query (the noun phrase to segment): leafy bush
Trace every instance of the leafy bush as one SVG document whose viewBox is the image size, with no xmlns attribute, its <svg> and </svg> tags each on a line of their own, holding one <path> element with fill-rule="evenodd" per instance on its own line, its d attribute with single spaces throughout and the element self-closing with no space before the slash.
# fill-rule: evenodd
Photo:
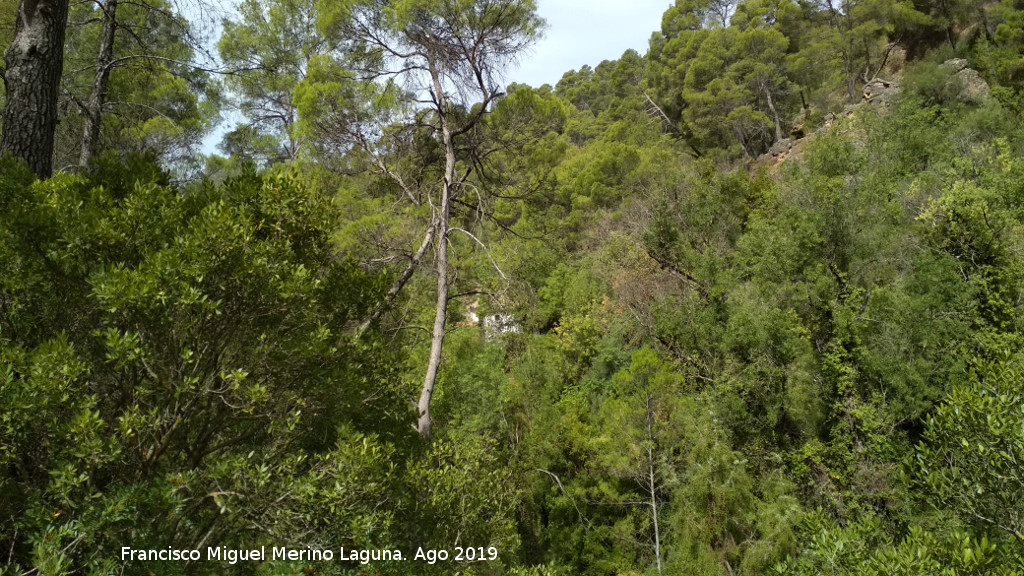
<svg viewBox="0 0 1024 576">
<path fill-rule="evenodd" d="M 0 259 L 8 271 L 0 285 L 0 538 L 17 574 L 21 565 L 52 574 L 84 570 L 125 573 L 179 573 L 187 564 L 148 565 L 120 563 L 120 547 L 149 548 L 253 545 L 262 539 L 305 546 L 375 541 L 388 527 L 387 488 L 394 480 L 392 463 L 405 428 L 379 414 L 407 417 L 395 395 L 389 357 L 377 346 L 351 342 L 345 330 L 377 301 L 383 282 L 336 255 L 330 241 L 337 217 L 330 199 L 307 191 L 288 173 L 181 190 L 168 187 L 156 168 L 131 160 L 124 169 L 151 179 L 128 184 L 132 176 L 106 163 L 87 177 L 62 176 L 34 185 L 16 166 L 3 166 Z"/>
</svg>

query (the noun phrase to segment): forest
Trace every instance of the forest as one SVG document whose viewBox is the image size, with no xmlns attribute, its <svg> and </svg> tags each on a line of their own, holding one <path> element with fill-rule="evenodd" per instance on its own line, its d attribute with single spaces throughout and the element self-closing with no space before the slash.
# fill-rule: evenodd
<svg viewBox="0 0 1024 576">
<path fill-rule="evenodd" d="M 1024 553 L 1024 0 L 675 0 L 652 27 L 648 49 L 566 72 L 555 86 L 508 83 L 505 76 L 548 30 L 535 0 L 242 0 L 230 6 L 209 0 L 0 0 L 3 89 L 0 158 L 0 576 L 149 575 L 880 576 L 1023 576 Z M 215 154 L 202 143 L 223 133 Z"/>
</svg>

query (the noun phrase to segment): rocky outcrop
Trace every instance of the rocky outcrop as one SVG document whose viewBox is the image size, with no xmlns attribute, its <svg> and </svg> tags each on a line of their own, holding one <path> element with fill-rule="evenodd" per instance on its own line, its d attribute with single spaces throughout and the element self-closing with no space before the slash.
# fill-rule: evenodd
<svg viewBox="0 0 1024 576">
<path fill-rule="evenodd" d="M 939 67 L 950 71 L 951 75 L 947 81 L 946 88 L 956 101 L 973 104 L 978 104 L 982 102 L 989 96 L 990 88 L 987 83 L 976 70 L 970 68 L 967 60 L 958 58 L 948 60 Z"/>
<path fill-rule="evenodd" d="M 796 142 L 796 138 L 783 138 L 775 142 L 768 151 L 768 156 L 774 158 L 778 158 L 781 156 L 786 156 L 792 150 Z"/>
<path fill-rule="evenodd" d="M 839 120 L 852 118 L 857 110 L 876 106 L 889 107 L 895 102 L 901 91 L 899 81 L 876 78 L 863 85 L 861 102 L 854 104 L 848 104 L 838 113 L 828 113 L 823 119 L 821 126 L 813 132 L 806 133 L 806 118 L 792 131 L 791 137 L 778 140 L 768 151 L 753 162 L 753 166 L 776 166 L 788 159 L 801 157 L 803 149 L 808 141 L 832 131 Z M 946 91 L 954 101 L 978 105 L 989 97 L 990 87 L 976 70 L 969 67 L 969 63 L 963 59 L 950 59 L 939 66 L 950 74 L 945 86 Z M 902 61 L 897 68 L 902 68 Z"/>
<path fill-rule="evenodd" d="M 946 61 L 939 66 L 942 68 L 946 68 L 952 70 L 952 72 L 956 73 L 968 68 L 970 63 L 965 59 L 959 58 L 955 58 Z"/>
<path fill-rule="evenodd" d="M 889 105 L 894 101 L 896 96 L 900 93 L 900 85 L 895 81 L 876 78 L 865 84 L 862 90 L 863 97 L 861 102 L 873 105 Z"/>
</svg>

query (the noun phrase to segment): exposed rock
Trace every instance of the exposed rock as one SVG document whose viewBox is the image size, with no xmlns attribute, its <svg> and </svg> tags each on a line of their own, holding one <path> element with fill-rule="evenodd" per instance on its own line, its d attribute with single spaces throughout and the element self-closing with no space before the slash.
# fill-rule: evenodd
<svg viewBox="0 0 1024 576">
<path fill-rule="evenodd" d="M 960 96 L 963 101 L 971 103 L 980 103 L 989 97 L 990 88 L 987 83 L 976 70 L 970 69 L 964 69 L 955 76 L 960 86 Z"/>
<path fill-rule="evenodd" d="M 808 119 L 808 112 L 806 109 L 797 122 L 794 122 L 789 134 L 791 139 L 798 140 L 806 136 L 806 127 Z"/>
<path fill-rule="evenodd" d="M 876 78 L 865 84 L 863 88 L 863 102 L 870 104 L 880 104 L 887 105 L 891 104 L 895 97 L 900 91 L 900 87 L 897 82 Z"/>
<path fill-rule="evenodd" d="M 513 316 L 509 314 L 492 314 L 484 317 L 483 321 L 483 325 L 488 338 L 492 338 L 497 334 L 520 333 L 521 327 Z"/>
<path fill-rule="evenodd" d="M 967 60 L 959 58 L 955 58 L 946 61 L 940 65 L 940 68 L 946 68 L 950 69 L 953 73 L 957 73 L 968 68 L 969 64 Z"/>
<path fill-rule="evenodd" d="M 902 75 L 905 68 L 907 57 L 907 51 L 903 48 L 899 46 L 894 46 L 890 52 L 883 70 L 889 77 L 896 77 Z"/>
<path fill-rule="evenodd" d="M 807 143 L 831 131 L 839 120 L 845 118 L 852 118 L 857 110 L 878 105 L 889 107 L 900 93 L 901 89 L 898 81 L 875 78 L 864 85 L 862 90 L 863 98 L 859 104 L 846 104 L 839 113 L 829 113 L 823 118 L 822 125 L 810 135 L 805 132 L 806 119 L 795 125 L 790 137 L 779 140 L 764 154 L 759 157 L 752 165 L 757 166 L 778 166 L 788 159 L 796 159 L 800 158 Z M 969 103 L 980 103 L 989 97 L 990 87 L 976 70 L 970 68 L 967 59 L 951 59 L 939 66 L 947 69 L 950 74 L 947 87 L 957 101 Z M 861 128 L 849 133 L 859 136 L 852 138 L 855 146 L 864 147 L 866 140 L 866 134 L 857 135 L 864 130 Z M 897 62 L 905 58 L 905 52 L 898 53 L 894 50 Z M 894 68 L 902 68 L 902 62 L 892 64 Z"/>
<path fill-rule="evenodd" d="M 826 133 L 831 129 L 837 118 L 835 114 L 829 111 L 824 117 L 821 126 L 817 129 L 815 133 L 819 135 Z"/>
<path fill-rule="evenodd" d="M 768 151 L 767 154 L 776 158 L 788 153 L 793 147 L 795 143 L 795 140 L 791 138 L 783 138 L 775 143 Z"/>
<path fill-rule="evenodd" d="M 950 70 L 952 74 L 947 82 L 946 87 L 956 101 L 974 104 L 978 104 L 984 101 L 989 95 L 990 87 L 976 70 L 969 68 L 969 63 L 964 59 L 951 59 L 941 64 L 940 68 Z"/>
</svg>

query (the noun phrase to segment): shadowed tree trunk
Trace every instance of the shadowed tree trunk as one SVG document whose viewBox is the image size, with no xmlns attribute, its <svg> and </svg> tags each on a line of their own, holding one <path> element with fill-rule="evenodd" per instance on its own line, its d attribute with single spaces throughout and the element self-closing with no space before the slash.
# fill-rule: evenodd
<svg viewBox="0 0 1024 576">
<path fill-rule="evenodd" d="M 79 166 L 86 167 L 97 152 L 104 108 L 107 101 L 109 79 L 113 61 L 114 39 L 116 28 L 116 13 L 118 0 L 108 0 L 102 7 L 103 15 L 100 42 L 93 85 L 89 98 L 84 107 L 85 124 L 79 162 Z"/>
<path fill-rule="evenodd" d="M 14 38 L 5 55 L 7 66 L 4 76 L 6 91 L 6 103 L 3 114 L 3 126 L 0 135 L 0 153 L 11 154 L 26 161 L 35 173 L 43 179 L 52 175 L 54 135 L 58 117 L 58 93 L 63 67 L 64 47 L 69 0 L 22 0 L 17 17 Z"/>
<path fill-rule="evenodd" d="M 777 143 L 783 139 L 783 134 L 781 128 L 781 120 L 773 101 L 771 91 L 765 88 L 765 92 L 767 99 L 767 104 L 771 112 L 774 125 L 774 140 L 773 144 Z"/>
</svg>

